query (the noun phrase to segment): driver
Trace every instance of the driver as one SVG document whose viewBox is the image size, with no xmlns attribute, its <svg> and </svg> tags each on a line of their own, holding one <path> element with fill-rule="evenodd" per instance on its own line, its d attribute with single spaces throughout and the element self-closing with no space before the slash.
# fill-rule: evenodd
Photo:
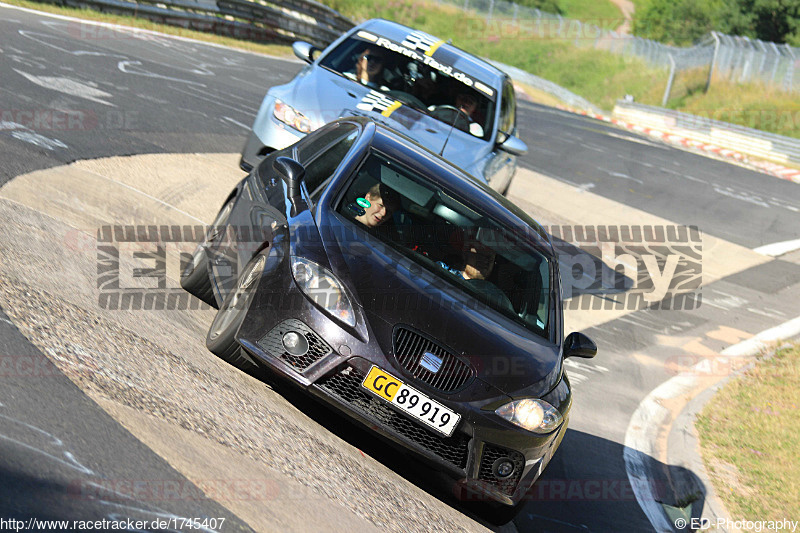
<svg viewBox="0 0 800 533">
<path fill-rule="evenodd" d="M 355 75 L 351 72 L 344 73 L 349 77 L 373 89 L 380 90 L 386 90 L 384 75 L 384 63 L 386 59 L 385 55 L 382 49 L 372 46 L 368 46 L 356 56 L 354 67 Z"/>
</svg>

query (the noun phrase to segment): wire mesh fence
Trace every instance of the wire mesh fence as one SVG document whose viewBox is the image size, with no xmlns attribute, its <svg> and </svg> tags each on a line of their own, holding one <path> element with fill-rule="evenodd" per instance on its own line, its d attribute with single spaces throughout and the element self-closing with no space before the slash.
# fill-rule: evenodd
<svg viewBox="0 0 800 533">
<path fill-rule="evenodd" d="M 440 4 L 448 4 L 458 7 L 468 15 L 464 18 L 475 37 L 497 35 L 559 40 L 579 46 L 588 46 L 618 54 L 642 59 L 651 67 L 669 69 L 668 90 L 680 89 L 680 85 L 702 78 L 707 85 L 715 76 L 738 83 L 759 82 L 789 92 L 800 92 L 800 48 L 741 37 L 730 36 L 713 32 L 695 46 L 684 48 L 667 45 L 654 41 L 616 32 L 616 28 L 622 24 L 623 18 L 596 20 L 596 24 L 567 18 L 502 0 L 438 0 Z M 664 105 L 669 97 L 670 91 L 666 91 Z M 701 76 L 698 71 L 704 69 L 705 73 Z"/>
</svg>

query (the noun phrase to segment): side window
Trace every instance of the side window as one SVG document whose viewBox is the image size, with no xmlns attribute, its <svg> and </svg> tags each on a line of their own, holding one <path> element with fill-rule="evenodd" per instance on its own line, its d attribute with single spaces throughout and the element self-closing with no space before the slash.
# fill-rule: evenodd
<svg viewBox="0 0 800 533">
<path fill-rule="evenodd" d="M 500 130 L 510 135 L 514 135 L 516 128 L 516 107 L 515 96 L 513 86 L 509 81 L 505 81 L 503 90 L 501 106 Z"/>
<path fill-rule="evenodd" d="M 350 149 L 358 136 L 358 128 L 353 125 L 342 125 L 348 128 L 340 127 L 336 138 L 330 140 L 318 154 L 309 162 L 300 155 L 300 162 L 305 165 L 306 173 L 304 184 L 312 202 L 316 202 L 335 171 Z"/>
</svg>

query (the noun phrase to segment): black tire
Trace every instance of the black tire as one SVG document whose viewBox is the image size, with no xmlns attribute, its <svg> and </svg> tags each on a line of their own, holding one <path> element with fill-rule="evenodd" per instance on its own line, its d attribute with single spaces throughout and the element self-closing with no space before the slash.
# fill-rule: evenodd
<svg viewBox="0 0 800 533">
<path fill-rule="evenodd" d="M 513 181 L 513 175 L 512 178 L 509 180 L 501 194 L 502 194 L 502 196 L 507 198 L 508 197 L 508 193 L 510 189 L 511 185 Z"/>
<path fill-rule="evenodd" d="M 253 362 L 242 353 L 242 348 L 236 340 L 235 336 L 244 319 L 247 309 L 244 301 L 247 295 L 232 291 L 220 307 L 206 337 L 206 345 L 209 351 L 237 368 L 246 372 L 251 372 L 258 368 Z"/>
<path fill-rule="evenodd" d="M 202 301 L 214 308 L 219 308 L 215 298 L 208 271 L 208 259 L 204 245 L 199 245 L 193 255 L 192 262 L 186 267 L 182 273 L 180 283 L 182 288 Z"/>
<path fill-rule="evenodd" d="M 241 288 L 240 282 L 250 275 L 256 268 L 260 260 L 260 267 L 263 268 L 263 256 L 261 259 L 255 258 L 243 271 L 241 277 L 234 290 L 230 292 L 220 307 L 209 329 L 206 339 L 206 346 L 211 352 L 232 365 L 246 372 L 252 372 L 258 369 L 258 365 L 253 362 L 243 351 L 235 337 L 245 317 L 249 307 L 253 287 L 248 284 Z"/>
<path fill-rule="evenodd" d="M 194 253 L 191 262 L 182 272 L 180 283 L 182 288 L 202 301 L 216 309 L 219 307 L 214 294 L 212 284 L 209 276 L 208 261 L 206 246 L 218 238 L 227 219 L 233 206 L 233 198 L 230 198 L 219 211 L 203 242 L 199 244 Z"/>
</svg>

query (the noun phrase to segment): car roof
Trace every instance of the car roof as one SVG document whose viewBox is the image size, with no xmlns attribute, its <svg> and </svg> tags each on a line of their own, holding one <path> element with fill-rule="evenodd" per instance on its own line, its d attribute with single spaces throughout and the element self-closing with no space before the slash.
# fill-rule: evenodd
<svg viewBox="0 0 800 533">
<path fill-rule="evenodd" d="M 525 225 L 533 231 L 524 231 L 527 240 L 533 243 L 549 257 L 554 257 L 555 253 L 550 239 L 542 226 L 517 206 L 482 182 L 410 138 L 395 130 L 379 123 L 368 117 L 359 116 L 340 119 L 362 124 L 368 131 L 370 123 L 375 129 L 370 145 L 388 156 L 401 162 L 450 190 L 458 192 L 467 202 L 493 219 L 511 228 L 516 228 L 518 234 Z"/>
<path fill-rule="evenodd" d="M 365 22 L 355 28 L 355 32 L 365 30 L 387 38 L 398 43 L 413 43 L 418 51 L 426 52 L 432 44 L 436 47 L 431 56 L 438 61 L 454 67 L 468 75 L 491 85 L 499 90 L 502 90 L 502 82 L 507 76 L 504 72 L 483 60 L 459 48 L 447 41 L 401 24 L 383 19 L 373 19 Z"/>
</svg>

